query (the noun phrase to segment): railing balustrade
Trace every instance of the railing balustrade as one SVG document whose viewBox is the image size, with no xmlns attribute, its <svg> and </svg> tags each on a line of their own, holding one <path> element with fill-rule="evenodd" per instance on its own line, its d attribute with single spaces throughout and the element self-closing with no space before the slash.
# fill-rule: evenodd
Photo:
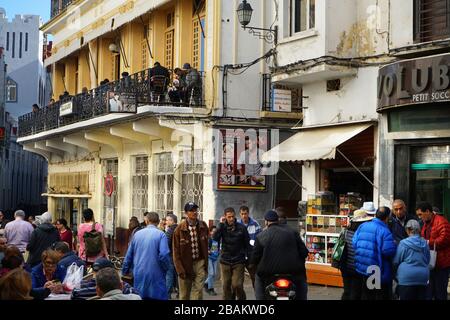
<svg viewBox="0 0 450 320">
<path fill-rule="evenodd" d="M 157 88 L 151 84 L 150 69 L 148 69 L 122 78 L 116 81 L 108 83 L 83 93 L 78 94 L 74 96 L 62 96 L 60 100 L 35 112 L 29 113 L 19 117 L 19 137 L 29 136 L 41 132 L 46 131 L 112 113 L 129 113 L 130 109 L 118 111 L 109 110 L 108 106 L 111 92 L 120 97 L 127 97 L 127 103 L 134 106 L 131 111 L 133 114 L 138 106 L 150 105 L 169 106 L 181 106 L 201 108 L 205 107 L 204 91 L 205 81 L 205 72 L 199 72 L 200 77 L 199 81 L 194 81 L 183 79 L 181 86 L 177 87 L 174 85 L 173 72 L 170 72 L 172 78 L 163 87 L 161 92 L 161 85 Z M 61 115 L 61 107 L 65 104 L 70 104 L 63 107 L 67 110 Z M 188 88 L 189 81 L 191 82 Z"/>
</svg>

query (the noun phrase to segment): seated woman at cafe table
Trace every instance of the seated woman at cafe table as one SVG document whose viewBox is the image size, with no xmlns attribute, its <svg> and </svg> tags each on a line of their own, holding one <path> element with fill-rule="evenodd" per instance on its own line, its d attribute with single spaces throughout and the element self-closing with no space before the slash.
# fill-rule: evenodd
<svg viewBox="0 0 450 320">
<path fill-rule="evenodd" d="M 55 251 L 50 249 L 46 249 L 42 254 L 42 262 L 35 266 L 32 270 L 31 277 L 32 275 L 32 287 L 34 292 L 39 293 L 39 297 L 46 298 L 50 293 L 57 294 L 63 294 L 62 282 L 64 279 L 64 269 L 57 264 L 61 256 Z"/>
</svg>

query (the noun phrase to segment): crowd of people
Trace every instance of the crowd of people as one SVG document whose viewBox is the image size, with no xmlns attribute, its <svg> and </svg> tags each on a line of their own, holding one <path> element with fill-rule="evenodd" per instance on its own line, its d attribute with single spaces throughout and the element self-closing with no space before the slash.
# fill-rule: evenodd
<svg viewBox="0 0 450 320">
<path fill-rule="evenodd" d="M 344 282 L 343 300 L 390 300 L 394 299 L 407 300 L 447 300 L 447 295 L 450 266 L 450 225 L 446 218 L 436 212 L 430 204 L 425 202 L 418 203 L 415 214 L 409 214 L 403 200 L 395 200 L 393 204 L 393 211 L 388 207 L 381 207 L 375 212 L 360 210 L 355 211 L 349 227 L 341 233 L 345 241 L 344 249 L 337 266 L 341 271 Z"/>
<path fill-rule="evenodd" d="M 161 103 L 166 102 L 167 96 L 170 103 L 177 105 L 192 105 L 201 106 L 202 102 L 203 82 L 201 73 L 196 69 L 192 67 L 189 63 L 185 63 L 182 68 L 176 68 L 172 71 L 163 66 L 159 62 L 155 62 L 153 67 L 149 69 L 149 77 L 150 81 L 149 90 L 151 101 Z M 128 72 L 122 72 L 120 82 L 121 86 L 126 89 L 133 85 L 134 79 L 130 76 Z M 66 90 L 58 97 L 60 101 L 69 99 L 71 96 Z M 32 104 L 32 113 L 37 114 L 41 109 L 38 104 Z M 100 87 L 106 86 L 111 84 L 110 80 L 106 78 L 100 82 Z M 81 94 L 85 95 L 89 94 L 89 89 L 83 86 Z M 56 103 L 55 99 L 51 99 L 48 106 L 53 107 Z M 118 100 L 114 96 L 114 92 L 111 92 L 112 95 L 110 100 Z M 116 112 L 121 110 L 118 105 L 114 110 Z"/>
<path fill-rule="evenodd" d="M 233 207 L 226 208 L 218 224 L 209 226 L 198 217 L 199 206 L 190 201 L 185 206 L 181 222 L 172 212 L 161 218 L 156 212 L 145 212 L 143 224 L 135 217 L 130 218 L 128 247 L 121 270 L 117 270 L 109 257 L 103 234 L 103 226 L 95 221 L 92 209 L 83 210 L 84 223 L 79 224 L 74 244 L 72 232 L 63 218 L 52 223 L 52 215 L 48 212 L 36 217 L 32 223 L 25 220 L 25 213 L 20 210 L 15 212 L 14 221 L 5 222 L 4 216 L 0 214 L 0 226 L 3 230 L 0 240 L 0 299 L 39 300 L 62 294 L 74 300 L 164 300 L 176 298 L 182 300 L 202 300 L 204 291 L 210 295 L 217 295 L 214 287 L 220 272 L 223 300 L 247 300 L 247 293 L 244 288 L 245 270 L 249 273 L 256 300 L 268 299 L 266 289 L 278 275 L 288 275 L 296 290 L 295 299 L 306 300 L 308 291 L 305 263 L 308 251 L 298 232 L 287 225 L 283 208 L 269 210 L 264 216 L 264 227 L 251 217 L 249 207 L 240 206 L 238 218 Z M 395 200 L 391 209 L 386 207 L 356 210 L 347 228 L 341 233 L 343 250 L 335 266 L 340 269 L 344 283 L 343 300 L 446 300 L 450 265 L 450 223 L 428 203 L 418 203 L 415 214 L 409 214 L 403 200 Z M 76 288 L 68 290 L 64 283 L 73 265 L 83 268 L 83 278 Z"/>
</svg>

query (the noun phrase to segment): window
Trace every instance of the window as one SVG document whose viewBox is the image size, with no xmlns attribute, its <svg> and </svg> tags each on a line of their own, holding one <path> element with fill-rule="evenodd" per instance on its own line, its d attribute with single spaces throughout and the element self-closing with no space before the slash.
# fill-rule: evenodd
<svg viewBox="0 0 450 320">
<path fill-rule="evenodd" d="M 191 150 L 187 151 L 181 151 L 181 158 L 183 159 L 182 170 L 182 177 L 181 200 L 181 207 L 183 208 L 185 203 L 192 201 L 199 205 L 200 209 L 200 214 L 203 209 L 203 178 L 204 174 L 203 157 L 203 150 L 196 150 L 192 151 Z"/>
<path fill-rule="evenodd" d="M 15 32 L 13 32 L 12 41 L 12 58 L 15 58 Z"/>
<path fill-rule="evenodd" d="M 415 42 L 424 42 L 442 39 L 450 37 L 450 0 L 414 0 L 414 38 Z"/>
<path fill-rule="evenodd" d="M 24 33 L 20 32 L 19 41 L 19 58 L 22 58 L 22 48 L 23 34 Z"/>
<path fill-rule="evenodd" d="M 9 32 L 7 32 L 6 46 L 6 50 L 9 51 Z"/>
<path fill-rule="evenodd" d="M 166 17 L 167 25 L 167 26 L 165 34 L 165 48 L 164 55 L 165 59 L 164 61 L 165 67 L 169 69 L 173 69 L 174 44 L 174 38 L 175 18 L 175 14 L 176 13 L 172 12 L 167 14 L 167 19 Z"/>
<path fill-rule="evenodd" d="M 141 56 L 142 66 L 141 70 L 144 70 L 148 68 L 148 43 L 149 29 L 148 25 L 145 25 L 144 27 L 142 40 L 141 41 Z"/>
<path fill-rule="evenodd" d="M 134 169 L 133 167 L 132 188 L 132 215 L 137 217 L 141 222 L 143 219 L 143 215 L 148 209 L 148 156 L 136 156 L 133 161 Z"/>
<path fill-rule="evenodd" d="M 291 0 L 291 35 L 300 32 L 310 29 L 313 29 L 315 26 L 315 0 Z"/>
<path fill-rule="evenodd" d="M 205 40 L 203 35 L 205 23 L 205 18 L 203 17 L 200 18 L 196 17 L 193 21 L 193 31 L 192 54 L 192 67 L 200 71 L 204 71 L 204 54 Z"/>
<path fill-rule="evenodd" d="M 29 51 L 28 50 L 28 33 L 25 33 L 25 52 Z"/>
<path fill-rule="evenodd" d="M 156 169 L 155 167 L 156 176 L 155 207 L 156 205 L 155 211 L 160 214 L 166 215 L 167 211 L 173 211 L 174 185 L 174 167 L 171 153 L 163 153 L 155 156 L 156 158 Z"/>
<path fill-rule="evenodd" d="M 9 78 L 8 78 L 6 82 L 6 93 L 7 97 L 6 98 L 6 102 L 17 102 L 17 83 L 13 80 Z"/>
</svg>

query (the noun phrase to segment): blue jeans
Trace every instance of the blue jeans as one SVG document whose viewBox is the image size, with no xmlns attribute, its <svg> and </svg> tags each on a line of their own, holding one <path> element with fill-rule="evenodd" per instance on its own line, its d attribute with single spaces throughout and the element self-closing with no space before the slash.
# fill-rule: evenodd
<svg viewBox="0 0 450 320">
<path fill-rule="evenodd" d="M 450 268 L 446 268 L 444 269 L 435 269 L 430 271 L 430 277 L 429 284 L 427 288 L 427 300 L 447 300 L 448 296 L 447 290 L 449 278 L 449 274 Z"/>
<path fill-rule="evenodd" d="M 208 289 L 212 289 L 214 288 L 214 284 L 218 271 L 218 259 L 214 261 L 213 260 L 209 258 L 208 261 L 208 276 L 205 282 L 206 285 L 207 283 Z"/>
<path fill-rule="evenodd" d="M 175 270 L 172 257 L 170 257 L 169 269 L 167 270 L 166 277 L 166 286 L 168 293 L 169 298 L 170 298 L 170 294 L 175 282 Z"/>
</svg>

